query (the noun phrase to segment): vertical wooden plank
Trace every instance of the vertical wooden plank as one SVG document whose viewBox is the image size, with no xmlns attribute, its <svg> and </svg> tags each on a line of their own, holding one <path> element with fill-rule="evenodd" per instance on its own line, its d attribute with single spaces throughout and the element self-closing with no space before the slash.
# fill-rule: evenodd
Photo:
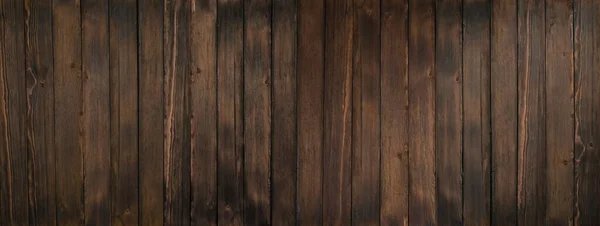
<svg viewBox="0 0 600 226">
<path fill-rule="evenodd" d="M 600 39 L 597 38 L 597 34 L 600 29 L 600 20 L 596 18 L 600 13 L 600 2 L 591 0 L 577 0 L 575 4 L 575 97 L 575 148 L 574 152 L 575 176 L 575 197 L 574 225 L 592 225 L 598 223 L 598 209 L 600 209 L 600 184 L 597 180 L 600 176 L 600 156 L 596 148 L 600 143 L 600 136 L 599 129 L 600 112 L 597 108 L 600 104 L 598 88 L 600 66 L 596 63 L 600 61 Z"/>
<path fill-rule="evenodd" d="M 349 0 L 327 0 L 325 4 L 326 15 L 325 24 L 325 57 L 324 130 L 323 181 L 323 225 L 351 225 L 351 202 L 352 198 L 351 185 L 352 115 L 352 57 L 354 16 L 353 2 Z"/>
<path fill-rule="evenodd" d="M 547 185 L 548 199 L 545 225 L 573 225 L 573 220 L 573 161 L 574 137 L 567 135 L 566 131 L 574 131 L 574 125 L 573 116 L 574 112 L 573 91 L 573 19 L 573 2 L 569 0 L 547 0 L 546 5 L 546 109 L 546 115 L 547 179 Z"/>
<path fill-rule="evenodd" d="M 491 31 L 491 108 L 492 162 L 492 225 L 517 225 L 517 220 L 517 136 L 518 115 L 517 102 L 517 0 L 512 0 L 492 0 Z"/>
<path fill-rule="evenodd" d="M 27 129 L 29 176 L 29 222 L 33 225 L 56 225 L 56 181 L 55 172 L 56 150 L 54 146 L 54 77 L 52 35 L 52 1 L 46 0 L 25 1 L 25 31 L 27 87 Z"/>
<path fill-rule="evenodd" d="M 380 109 L 381 96 L 380 81 L 380 39 L 379 35 L 380 29 L 380 0 L 354 0 L 353 39 L 353 80 L 352 137 L 353 146 L 352 153 L 352 225 L 379 225 L 380 191 L 380 156 L 381 152 Z"/>
<path fill-rule="evenodd" d="M 164 86 L 163 65 L 164 61 L 163 52 L 163 0 L 146 0 L 138 2 L 138 25 L 139 77 L 139 110 L 138 115 L 139 125 L 139 225 L 162 225 L 163 221 L 164 179 L 163 167 L 164 133 L 164 118 L 165 114 L 164 107 Z"/>
<path fill-rule="evenodd" d="M 490 79 L 490 27 L 490 9 L 488 0 L 464 0 L 463 67 L 463 121 L 463 133 L 464 139 L 463 143 L 464 153 L 463 163 L 464 187 L 464 223 L 468 225 L 490 225 L 490 154 Z"/>
<path fill-rule="evenodd" d="M 82 151 L 83 139 L 83 128 L 81 124 L 83 120 L 83 110 L 81 58 L 81 8 L 80 1 L 72 0 L 54 0 L 53 5 L 53 40 L 54 44 L 55 94 L 55 101 L 54 105 L 55 113 L 55 129 L 54 138 L 57 151 L 56 162 L 57 225 L 82 225 L 84 220 L 83 193 L 83 155 Z"/>
<path fill-rule="evenodd" d="M 165 119 L 164 130 L 165 134 L 164 151 L 164 167 L 165 187 L 164 220 L 166 225 L 188 225 L 190 221 L 190 155 L 190 140 L 188 107 L 190 70 L 189 65 L 189 45 L 191 0 L 164 0 L 164 62 L 165 70 L 164 87 Z"/>
<path fill-rule="evenodd" d="M 380 224 L 385 225 L 408 225 L 409 201 L 408 187 L 409 179 L 409 167 L 408 156 L 409 152 L 408 125 L 409 121 L 408 114 L 408 66 L 408 0 L 381 0 L 381 140 L 381 201 Z"/>
<path fill-rule="evenodd" d="M 409 117 L 409 150 L 410 174 L 409 189 L 410 193 L 409 200 L 409 223 L 416 225 L 436 225 L 436 199 L 435 154 L 435 66 L 434 58 L 435 52 L 435 2 L 431 0 L 410 0 L 409 5 Z"/>
<path fill-rule="evenodd" d="M 325 22 L 324 1 L 316 0 L 305 1 L 301 0 L 298 3 L 298 26 L 297 37 L 298 41 L 297 76 L 297 91 L 298 171 L 298 183 L 297 190 L 298 214 L 297 224 L 302 225 L 320 225 L 323 221 L 323 136 L 324 131 L 323 127 L 324 69 L 324 40 L 325 36 L 324 31 Z"/>
<path fill-rule="evenodd" d="M 115 0 L 109 2 L 110 8 L 110 65 L 111 99 L 111 133 L 112 195 L 112 225 L 138 225 L 138 118 L 138 103 L 137 36 L 137 6 L 135 0 Z"/>
<path fill-rule="evenodd" d="M 218 6 L 217 21 L 218 25 L 217 56 L 217 77 L 218 135 L 218 183 L 218 225 L 243 225 L 244 210 L 243 205 L 244 190 L 243 163 L 244 154 L 243 117 L 243 85 L 243 0 L 218 0 Z"/>
<path fill-rule="evenodd" d="M 216 225 L 217 179 L 217 160 L 216 156 L 217 146 L 217 130 L 216 119 L 217 115 L 216 102 L 217 89 L 216 78 L 216 11 L 217 7 L 216 0 L 191 0 L 191 14 L 190 49 L 191 53 L 190 64 L 191 69 L 190 76 L 190 92 L 191 158 L 191 225 Z"/>
<path fill-rule="evenodd" d="M 296 0 L 274 0 L 272 10 L 272 40 L 273 62 L 272 107 L 273 111 L 272 164 L 272 177 L 273 184 L 272 189 L 272 225 L 294 225 L 296 221 L 296 171 L 297 167 L 296 124 L 296 36 Z"/>
<path fill-rule="evenodd" d="M 270 150 L 272 141 L 271 126 L 271 87 L 272 82 L 271 71 L 271 17 L 271 1 L 267 0 L 245 1 L 244 24 L 245 34 L 244 43 L 244 135 L 245 151 L 244 155 L 245 195 L 245 224 L 256 225 L 271 224 L 270 188 L 270 161 L 271 155 Z"/>
<path fill-rule="evenodd" d="M 0 213 L 0 218 L 3 218 L 3 224 L 14 225 L 28 224 L 29 220 L 28 207 L 28 162 L 26 117 L 27 113 L 26 102 L 27 92 L 25 68 L 24 25 L 25 19 L 24 14 L 24 5 L 22 1 L 14 0 L 2 0 L 0 4 L 0 12 L 2 16 L 0 38 L 2 47 L 0 47 L 0 87 L 0 123 L 1 137 L 0 146 L 2 150 L 0 154 L 0 177 L 0 205 L 2 209 Z"/>
<path fill-rule="evenodd" d="M 462 133 L 463 88 L 462 27 L 462 0 L 441 0 L 436 2 L 436 74 L 436 148 L 436 166 L 437 212 L 438 223 L 444 225 L 460 225 L 463 221 L 462 155 L 462 144 L 463 140 Z"/>
<path fill-rule="evenodd" d="M 518 29 L 519 42 L 518 69 L 519 118 L 518 191 L 518 220 L 520 225 L 544 225 L 547 193 L 546 188 L 545 117 L 545 44 L 545 14 L 544 0 L 524 0 L 519 2 L 518 11 L 519 16 Z"/>
</svg>

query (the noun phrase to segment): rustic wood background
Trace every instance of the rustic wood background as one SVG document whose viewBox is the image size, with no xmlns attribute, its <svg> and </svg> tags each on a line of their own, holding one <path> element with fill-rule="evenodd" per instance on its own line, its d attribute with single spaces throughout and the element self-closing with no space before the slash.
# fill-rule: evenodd
<svg viewBox="0 0 600 226">
<path fill-rule="evenodd" d="M 163 0 L 0 0 L 0 225 L 294 225 L 596 225 L 600 223 L 600 76 L 600 0 Z"/>
</svg>

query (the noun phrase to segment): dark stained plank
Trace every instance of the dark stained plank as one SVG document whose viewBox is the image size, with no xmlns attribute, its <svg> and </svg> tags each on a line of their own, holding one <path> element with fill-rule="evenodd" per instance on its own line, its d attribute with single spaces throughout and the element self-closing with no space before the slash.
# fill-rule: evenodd
<svg viewBox="0 0 600 226">
<path fill-rule="evenodd" d="M 410 0 L 409 5 L 409 117 L 409 163 L 410 178 L 409 185 L 409 223 L 416 225 L 437 225 L 436 200 L 435 149 L 435 43 L 435 5 L 433 0 Z"/>
<path fill-rule="evenodd" d="M 84 207 L 85 225 L 111 225 L 111 170 L 111 136 L 110 87 L 108 17 L 109 13 L 108 2 L 100 0 L 81 1 L 82 16 L 82 98 L 83 104 L 81 113 L 82 117 L 82 149 L 84 157 Z"/>
<path fill-rule="evenodd" d="M 52 22 L 52 1 L 45 0 L 25 1 L 25 40 L 27 92 L 27 131 L 29 171 L 29 224 L 34 225 L 56 225 L 56 181 L 55 172 L 56 150 L 54 146 L 54 82 Z"/>
<path fill-rule="evenodd" d="M 272 114 L 271 110 L 272 96 L 271 90 L 272 86 L 272 76 L 271 72 L 272 60 L 271 55 L 272 51 L 271 44 L 271 9 L 272 5 L 270 0 L 245 1 L 244 4 L 244 88 L 244 141 L 245 147 L 244 157 L 245 195 L 244 204 L 245 208 L 244 219 L 246 225 L 271 225 L 270 181 L 272 132 L 271 128 Z"/>
<path fill-rule="evenodd" d="M 381 197 L 380 224 L 385 225 L 408 225 L 409 201 L 409 193 L 408 189 L 409 175 L 408 171 L 409 167 L 408 157 L 409 153 L 408 125 L 409 121 L 408 114 L 408 61 L 408 0 L 381 0 L 381 140 Z"/>
<path fill-rule="evenodd" d="M 164 182 L 165 186 L 164 223 L 168 225 L 188 225 L 190 221 L 190 136 L 189 94 L 190 68 L 190 50 L 189 45 L 191 0 L 165 0 L 164 11 L 164 73 L 164 91 L 165 119 L 164 130 L 165 134 L 164 149 Z"/>
<path fill-rule="evenodd" d="M 137 52 L 137 6 L 135 0 L 114 0 L 109 2 L 110 28 L 110 63 L 111 109 L 111 152 L 112 176 L 111 180 L 112 204 L 111 216 L 113 225 L 138 225 L 138 218 L 138 111 L 138 87 Z"/>
<path fill-rule="evenodd" d="M 217 44 L 217 83 L 218 129 L 217 133 L 218 141 L 218 192 L 218 225 L 243 225 L 244 208 L 243 204 L 244 190 L 243 161 L 244 157 L 243 96 L 244 81 L 243 76 L 243 0 L 218 0 L 218 6 L 217 21 L 218 25 Z"/>
<path fill-rule="evenodd" d="M 83 126 L 83 105 L 82 81 L 81 26 L 81 6 L 79 1 L 73 0 L 54 0 L 53 5 L 53 36 L 55 84 L 54 92 L 55 126 L 54 135 L 55 145 L 57 152 L 56 161 L 57 225 L 79 225 L 84 223 L 83 188 Z"/>
<path fill-rule="evenodd" d="M 11 225 L 25 225 L 29 224 L 28 167 L 28 154 L 27 147 L 28 143 L 27 118 L 27 93 L 25 63 L 25 30 L 24 4 L 20 0 L 2 0 L 0 4 L 0 14 L 2 18 L 0 28 L 0 87 L 0 131 L 0 178 L 0 218 L 2 218 L 2 224 Z"/>
<path fill-rule="evenodd" d="M 436 2 L 436 88 L 436 121 L 435 125 L 436 131 L 436 173 L 437 211 L 438 225 L 461 225 L 463 220 L 462 157 L 462 144 L 463 140 L 462 133 L 463 124 L 462 119 L 463 102 L 462 95 L 463 91 L 462 38 L 462 0 L 441 0 Z"/>
<path fill-rule="evenodd" d="M 490 21 L 490 6 L 488 0 L 464 0 L 463 30 L 463 115 L 463 158 L 464 208 L 463 213 L 465 225 L 491 225 L 490 206 L 490 158 L 491 154 L 490 127 Z"/>
<path fill-rule="evenodd" d="M 191 69 L 189 82 L 190 90 L 191 152 L 191 225 L 216 225 L 217 191 L 217 126 L 215 118 L 217 114 L 216 98 L 217 93 L 216 62 L 216 15 L 217 5 L 216 0 L 191 0 L 191 14 L 190 49 L 191 53 L 190 64 Z"/>
<path fill-rule="evenodd" d="M 323 187 L 323 225 L 351 225 L 351 207 L 352 195 L 351 191 L 352 123 L 352 90 L 353 60 L 352 55 L 353 39 L 353 2 L 349 0 L 325 0 L 325 53 L 324 112 Z"/>
<path fill-rule="evenodd" d="M 492 225 L 517 225 L 517 219 L 517 135 L 518 116 L 517 101 L 517 0 L 497 0 L 491 2 L 491 68 L 490 80 L 491 90 L 491 103 L 492 169 L 492 194 L 491 198 L 492 206 Z"/>
<path fill-rule="evenodd" d="M 525 0 L 519 1 L 518 10 L 518 52 L 518 83 L 519 127 L 518 176 L 518 225 L 544 225 L 547 194 L 545 138 L 546 127 L 545 114 L 545 61 L 545 11 L 544 0 Z"/>
<path fill-rule="evenodd" d="M 380 193 L 380 162 L 381 146 L 380 105 L 381 101 L 380 76 L 380 39 L 379 35 L 380 29 L 380 0 L 359 0 L 354 2 L 353 39 L 353 79 L 352 96 L 353 100 L 352 117 L 352 180 L 352 225 L 379 225 Z"/>
<path fill-rule="evenodd" d="M 294 225 L 296 221 L 296 172 L 297 166 L 296 125 L 296 49 L 297 45 L 296 41 L 297 33 L 296 27 L 297 21 L 296 0 L 273 0 L 272 14 L 272 49 L 273 53 L 272 78 L 272 107 L 273 111 L 272 128 L 272 177 L 271 212 L 273 225 Z"/>
<path fill-rule="evenodd" d="M 598 210 L 600 206 L 600 184 L 597 180 L 600 176 L 600 155 L 597 150 L 600 140 L 599 126 L 600 122 L 598 106 L 600 106 L 600 100 L 598 92 L 599 71 L 600 67 L 598 63 L 600 59 L 600 39 L 597 38 L 597 34 L 600 29 L 600 21 L 597 17 L 600 13 L 600 2 L 591 0 L 574 1 L 575 5 L 575 75 L 574 87 L 575 91 L 575 122 L 574 126 L 575 132 L 575 148 L 574 152 L 575 176 L 575 191 L 574 225 L 596 225 L 599 219 Z"/>
<path fill-rule="evenodd" d="M 298 217 L 297 221 L 298 225 L 322 225 L 323 219 L 323 131 L 324 65 L 324 30 L 325 22 L 324 1 L 316 0 L 299 0 L 298 5 L 298 24 L 297 39 L 298 43 L 297 64 L 297 116 L 298 168 L 297 175 L 298 183 L 297 187 Z"/>
<path fill-rule="evenodd" d="M 164 4 L 162 0 L 147 0 L 138 2 L 138 61 L 139 75 L 138 102 L 139 108 L 138 116 L 139 126 L 138 135 L 139 145 L 138 149 L 139 163 L 139 225 L 161 225 L 163 221 L 164 180 L 163 176 L 164 120 L 165 113 L 164 108 L 163 43 L 163 8 Z"/>
<path fill-rule="evenodd" d="M 546 139 L 548 191 L 545 225 L 573 225 L 573 187 L 574 183 L 573 172 L 574 137 L 565 131 L 574 131 L 574 123 L 573 116 L 574 112 L 573 91 L 574 74 L 573 59 L 573 0 L 546 0 L 546 108 Z"/>
</svg>

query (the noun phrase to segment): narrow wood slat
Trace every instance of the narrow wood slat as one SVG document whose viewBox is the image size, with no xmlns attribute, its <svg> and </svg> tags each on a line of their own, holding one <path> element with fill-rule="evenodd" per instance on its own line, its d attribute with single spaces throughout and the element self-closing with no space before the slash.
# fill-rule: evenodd
<svg viewBox="0 0 600 226">
<path fill-rule="evenodd" d="M 380 224 L 385 225 L 408 225 L 409 203 L 409 193 L 408 189 L 409 175 L 409 165 L 408 158 L 409 152 L 408 125 L 409 121 L 408 114 L 408 81 L 408 4 L 408 0 L 381 0 L 381 140 L 381 197 Z"/>
<path fill-rule="evenodd" d="M 323 225 L 351 225 L 351 206 L 352 196 L 351 192 L 352 122 L 352 64 L 354 12 L 353 7 L 353 1 L 347 0 L 326 0 L 325 5 L 325 12 L 326 18 L 325 23 L 325 47 L 324 120 L 323 187 Z"/>
<path fill-rule="evenodd" d="M 217 85 L 218 129 L 217 133 L 218 145 L 218 192 L 218 225 L 243 225 L 244 207 L 244 176 L 243 161 L 244 157 L 243 114 L 243 48 L 243 2 L 239 0 L 219 0 L 217 18 L 218 27 L 217 42 Z"/>
<path fill-rule="evenodd" d="M 56 179 L 55 175 L 56 151 L 53 138 L 54 130 L 54 82 L 52 20 L 52 2 L 45 0 L 25 1 L 25 41 L 27 92 L 27 129 L 29 176 L 29 197 L 30 225 L 56 225 Z"/>
<path fill-rule="evenodd" d="M 84 223 L 83 188 L 83 125 L 83 100 L 82 85 L 81 18 L 81 6 L 77 0 L 54 0 L 53 5 L 53 38 L 55 82 L 55 100 L 54 104 L 55 114 L 55 127 L 54 134 L 55 146 L 57 150 L 56 163 L 57 225 L 79 225 Z"/>
<path fill-rule="evenodd" d="M 492 157 L 492 187 L 491 196 L 492 208 L 491 212 L 493 225 L 517 225 L 517 134 L 518 121 L 517 88 L 517 1 L 511 0 L 503 0 L 501 1 L 492 1 L 491 26 L 491 73 L 490 77 L 491 89 L 491 115 Z"/>
<path fill-rule="evenodd" d="M 272 101 L 271 105 L 273 113 L 272 124 L 272 177 L 271 212 L 273 225 L 294 225 L 296 221 L 296 177 L 297 173 L 296 118 L 296 80 L 297 26 L 297 2 L 293 0 L 274 0 L 272 8 L 272 49 L 273 55 L 272 76 Z"/>
<path fill-rule="evenodd" d="M 164 167 L 163 162 L 164 138 L 165 133 L 164 128 L 164 82 L 163 31 L 163 8 L 164 4 L 162 0 L 146 0 L 138 2 L 138 47 L 139 87 L 138 100 L 139 110 L 138 115 L 139 125 L 139 144 L 138 148 L 139 162 L 139 210 L 139 225 L 162 225 L 163 221 L 164 185 L 163 171 Z"/>
<path fill-rule="evenodd" d="M 409 151 L 409 171 L 410 175 L 409 188 L 409 223 L 416 225 L 433 225 L 437 224 L 436 218 L 437 214 L 436 207 L 435 144 L 435 39 L 435 5 L 433 0 L 410 0 L 409 5 L 409 117 Z"/>
</svg>

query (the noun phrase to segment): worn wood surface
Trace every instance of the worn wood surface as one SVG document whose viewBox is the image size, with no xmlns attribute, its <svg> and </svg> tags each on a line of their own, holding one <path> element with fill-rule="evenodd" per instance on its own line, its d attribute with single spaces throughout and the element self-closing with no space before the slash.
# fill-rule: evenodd
<svg viewBox="0 0 600 226">
<path fill-rule="evenodd" d="M 600 51 L 600 1 L 586 0 L 143 0 L 0 0 L 0 225 L 470 225 L 595 225 L 600 219 L 600 156 L 596 150 L 600 143 L 600 99 L 598 91 Z"/>
</svg>

